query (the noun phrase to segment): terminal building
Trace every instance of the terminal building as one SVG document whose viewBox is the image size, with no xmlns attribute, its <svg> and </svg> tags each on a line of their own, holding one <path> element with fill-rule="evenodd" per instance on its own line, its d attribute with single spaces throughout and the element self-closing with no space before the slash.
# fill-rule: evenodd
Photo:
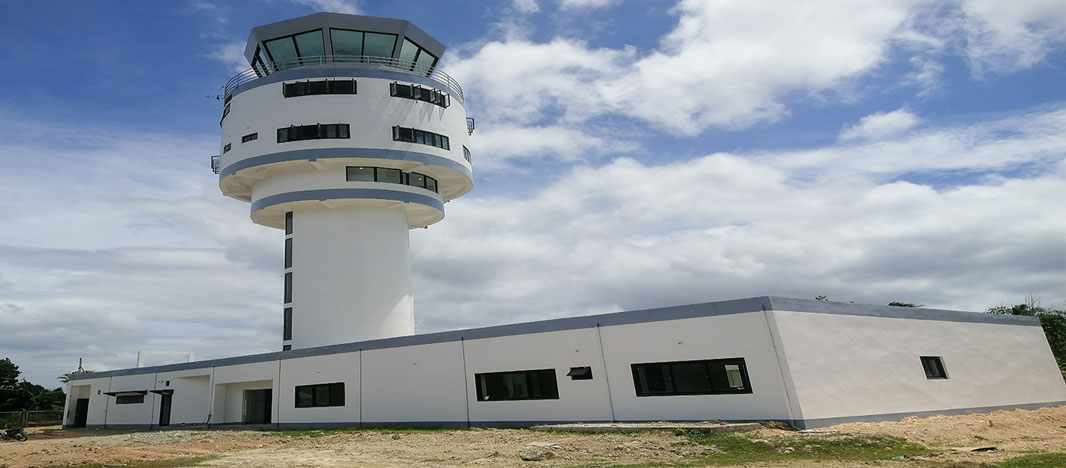
<svg viewBox="0 0 1066 468">
<path fill-rule="evenodd" d="M 503 426 L 561 422 L 740 420 L 775 420 L 806 428 L 845 422 L 1066 404 L 1066 388 L 1037 318 L 765 297 L 415 335 L 408 232 L 443 220 L 445 203 L 473 189 L 469 136 L 473 131 L 460 85 L 436 66 L 446 47 L 413 24 L 400 20 L 322 12 L 253 28 L 244 54 L 252 67 L 226 83 L 219 155 L 211 159 L 223 194 L 249 203 L 251 221 L 284 231 L 283 340 L 273 353 L 78 375 L 70 380 L 64 427 L 164 427 L 197 426 L 310 427 L 370 425 Z"/>
</svg>

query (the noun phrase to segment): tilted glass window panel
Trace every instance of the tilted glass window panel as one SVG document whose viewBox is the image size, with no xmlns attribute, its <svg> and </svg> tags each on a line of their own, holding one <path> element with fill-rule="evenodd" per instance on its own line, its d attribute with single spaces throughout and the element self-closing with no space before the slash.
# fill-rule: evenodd
<svg viewBox="0 0 1066 468">
<path fill-rule="evenodd" d="M 365 34 L 363 55 L 367 56 L 391 58 L 396 41 L 397 36 L 392 34 L 373 33 L 367 32 Z"/>
<path fill-rule="evenodd" d="M 292 272 L 284 274 L 284 303 L 292 303 Z"/>
<path fill-rule="evenodd" d="M 300 56 L 304 58 L 314 58 L 323 56 L 324 52 L 323 39 L 321 30 L 316 30 L 296 35 L 295 39 Z"/>
<path fill-rule="evenodd" d="M 399 169 L 377 168 L 376 171 L 376 179 L 378 182 L 402 184 L 402 173 Z"/>
<path fill-rule="evenodd" d="M 338 138 L 346 139 L 350 138 L 350 124 L 338 124 Z"/>
<path fill-rule="evenodd" d="M 295 405 L 297 408 L 310 407 L 314 407 L 314 386 L 296 386 L 296 394 Z"/>
<path fill-rule="evenodd" d="M 284 262 L 285 268 L 292 268 L 292 248 L 293 244 L 292 242 L 293 238 L 286 238 L 285 241 L 285 249 Z"/>
<path fill-rule="evenodd" d="M 258 139 L 258 133 L 251 133 L 253 134 L 249 134 L 242 137 L 242 143 L 246 143 L 250 141 L 253 141 Z"/>
<path fill-rule="evenodd" d="M 273 70 L 273 67 L 270 67 L 270 61 L 264 50 L 257 48 L 257 58 L 261 63 L 264 68 L 268 67 L 268 73 Z"/>
<path fill-rule="evenodd" d="M 449 138 L 446 136 L 441 135 L 442 141 L 442 145 L 441 147 L 446 150 L 450 150 L 450 145 Z"/>
<path fill-rule="evenodd" d="M 329 94 L 356 94 L 356 80 L 334 80 L 329 82 Z"/>
<path fill-rule="evenodd" d="M 283 341 L 292 340 L 292 308 L 284 308 L 283 313 Z"/>
<path fill-rule="evenodd" d="M 415 173 L 410 173 L 408 179 L 408 185 L 419 187 L 425 187 L 425 176 L 421 174 Z"/>
<path fill-rule="evenodd" d="M 325 125 L 324 128 L 325 133 L 323 136 L 326 138 L 336 138 L 339 136 L 337 135 L 338 127 L 335 125 Z"/>
<path fill-rule="evenodd" d="M 436 180 L 432 178 L 427 176 L 426 179 L 426 188 L 436 193 L 437 191 L 437 182 Z"/>
<path fill-rule="evenodd" d="M 358 56 L 363 55 L 363 33 L 359 31 L 354 31 L 338 29 L 330 29 L 333 52 L 334 55 L 347 56 Z M 335 61 L 358 60 L 358 58 L 339 58 L 335 57 Z"/>
<path fill-rule="evenodd" d="M 375 181 L 375 175 L 374 177 L 375 167 L 347 167 L 347 181 L 360 181 L 371 182 Z"/>
<path fill-rule="evenodd" d="M 419 47 L 409 40 L 405 38 L 401 47 L 398 59 L 402 62 L 400 63 L 413 63 L 419 50 Z"/>
<path fill-rule="evenodd" d="M 315 95 L 326 94 L 328 93 L 328 86 L 327 82 L 323 80 L 313 81 L 307 82 L 307 94 Z"/>
<path fill-rule="evenodd" d="M 280 69 L 284 69 L 294 67 L 298 65 L 296 61 L 297 57 L 296 49 L 292 37 L 290 36 L 265 42 L 264 44 L 273 58 L 276 66 Z"/>
<path fill-rule="evenodd" d="M 421 52 L 416 60 L 416 71 L 427 73 L 433 66 L 436 62 L 437 58 L 422 48 Z"/>
<path fill-rule="evenodd" d="M 734 388 L 742 388 L 744 387 L 742 376 L 739 365 L 731 364 L 724 366 L 726 374 L 729 387 Z"/>
<path fill-rule="evenodd" d="M 290 212 L 286 212 L 285 219 L 285 232 L 287 236 L 293 233 L 293 214 L 290 210 Z"/>
</svg>

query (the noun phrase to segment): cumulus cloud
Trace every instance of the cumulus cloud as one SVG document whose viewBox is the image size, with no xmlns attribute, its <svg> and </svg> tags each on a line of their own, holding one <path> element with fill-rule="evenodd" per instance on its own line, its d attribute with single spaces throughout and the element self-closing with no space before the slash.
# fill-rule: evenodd
<svg viewBox="0 0 1066 468">
<path fill-rule="evenodd" d="M 840 132 L 839 139 L 844 141 L 853 140 L 875 140 L 900 133 L 910 129 L 920 123 L 920 117 L 904 109 L 894 111 L 885 113 L 878 113 L 862 117 L 856 125 L 846 127 Z"/>
<path fill-rule="evenodd" d="M 559 0 L 560 8 L 564 10 L 589 9 L 601 8 L 613 5 L 619 2 L 619 0 Z"/>
<path fill-rule="evenodd" d="M 987 72 L 1011 72 L 1028 68 L 1042 61 L 1051 53 L 1057 49 L 1061 55 L 1061 46 L 1066 40 L 1066 9 L 1060 0 L 1037 0 L 1022 2 L 1004 2 L 993 0 L 963 0 L 961 6 L 965 19 L 960 25 L 965 38 L 965 53 L 975 74 L 980 75 Z"/>
<path fill-rule="evenodd" d="M 228 66 L 233 72 L 240 72 L 249 68 L 249 64 L 244 55 L 244 51 L 246 43 L 242 41 L 236 41 L 217 45 L 213 51 L 206 56 L 221 62 Z"/>
<path fill-rule="evenodd" d="M 962 126 L 935 128 L 859 146 L 830 146 L 814 150 L 715 154 L 657 166 L 622 157 L 600 166 L 577 166 L 537 193 L 521 199 L 494 197 L 461 199 L 449 204 L 447 220 L 426 230 L 411 233 L 420 332 L 768 294 L 810 298 L 822 293 L 841 300 L 883 304 L 896 299 L 937 307 L 979 311 L 991 305 L 1019 300 L 1030 292 L 1053 304 L 1066 301 L 1062 238 L 1066 223 L 1059 215 L 1060 195 L 1066 188 L 1065 142 L 1061 130 L 1066 110 L 1055 110 Z M 969 172 L 986 174 L 947 188 L 894 177 L 915 170 L 928 174 Z M 1038 169 L 1018 172 L 1028 164 Z"/>
<path fill-rule="evenodd" d="M 289 0 L 294 3 L 308 6 L 318 11 L 352 14 L 362 14 L 356 2 L 348 0 Z"/>
<path fill-rule="evenodd" d="M 540 7 L 536 0 L 513 0 L 512 5 L 515 9 L 523 13 L 534 13 L 540 11 Z"/>
</svg>

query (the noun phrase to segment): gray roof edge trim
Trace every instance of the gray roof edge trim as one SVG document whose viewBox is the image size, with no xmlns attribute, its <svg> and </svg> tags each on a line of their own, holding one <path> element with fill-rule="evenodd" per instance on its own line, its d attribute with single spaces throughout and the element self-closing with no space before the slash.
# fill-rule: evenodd
<svg viewBox="0 0 1066 468">
<path fill-rule="evenodd" d="M 444 157 L 421 152 L 371 148 L 313 148 L 304 150 L 294 150 L 265 154 L 236 161 L 220 170 L 219 177 L 220 182 L 227 177 L 233 175 L 242 170 L 275 163 L 307 160 L 353 158 L 415 161 L 427 166 L 436 166 L 458 172 L 473 180 L 472 171 L 458 162 Z"/>
<path fill-rule="evenodd" d="M 343 62 L 334 62 L 333 64 L 302 67 L 279 71 L 242 83 L 234 88 L 229 96 L 234 97 L 243 92 L 262 86 L 280 82 L 302 79 L 344 77 L 389 79 L 422 84 L 448 94 L 453 100 L 452 104 L 464 105 L 464 98 L 455 94 L 454 90 L 444 83 L 424 76 L 402 71 L 350 66 L 345 66 Z"/>
<path fill-rule="evenodd" d="M 303 201 L 317 201 L 335 199 L 362 199 L 387 200 L 421 204 L 435 209 L 443 213 L 444 205 L 442 201 L 427 195 L 395 190 L 379 189 L 337 188 L 333 189 L 320 189 L 289 192 L 269 196 L 253 201 L 249 212 L 255 212 L 276 205 L 287 203 Z"/>
<path fill-rule="evenodd" d="M 1039 319 L 1035 317 L 1006 315 L 938 309 L 900 307 L 894 306 L 836 302 L 780 297 L 772 296 L 768 298 L 774 311 L 789 312 L 800 312 L 845 315 L 875 317 L 974 323 L 1004 324 L 1028 326 L 1039 326 Z"/>
</svg>

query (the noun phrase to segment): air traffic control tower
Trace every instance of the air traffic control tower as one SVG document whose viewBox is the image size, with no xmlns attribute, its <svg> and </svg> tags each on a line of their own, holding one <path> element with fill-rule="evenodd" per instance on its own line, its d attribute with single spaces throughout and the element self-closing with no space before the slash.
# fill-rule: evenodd
<svg viewBox="0 0 1066 468">
<path fill-rule="evenodd" d="M 435 67 L 446 47 L 408 21 L 333 13 L 319 13 L 252 28 L 244 54 L 252 66 L 225 84 L 221 150 L 212 160 L 223 194 L 249 203 L 252 222 L 284 230 L 285 261 L 283 349 L 296 349 L 413 334 L 414 328 L 408 229 L 425 227 L 444 219 L 444 203 L 472 190 L 470 154 L 466 144 L 473 125 L 466 115 L 460 84 Z"/>
</svg>

